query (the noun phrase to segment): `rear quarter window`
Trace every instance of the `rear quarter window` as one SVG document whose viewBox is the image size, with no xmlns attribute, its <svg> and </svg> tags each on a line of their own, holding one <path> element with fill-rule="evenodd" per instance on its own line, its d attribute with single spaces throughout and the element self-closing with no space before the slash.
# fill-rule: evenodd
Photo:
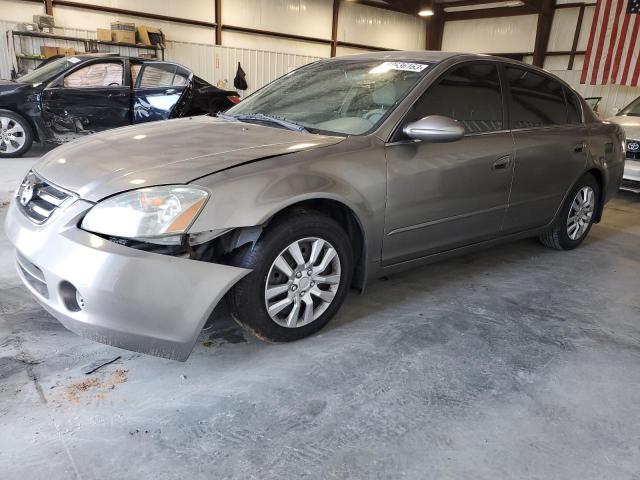
<svg viewBox="0 0 640 480">
<path fill-rule="evenodd" d="M 567 106 L 565 102 L 564 89 L 563 85 L 552 79 L 525 69 L 506 67 L 506 73 L 511 93 L 509 101 L 510 109 L 511 129 L 542 127 L 567 124 Z"/>
</svg>

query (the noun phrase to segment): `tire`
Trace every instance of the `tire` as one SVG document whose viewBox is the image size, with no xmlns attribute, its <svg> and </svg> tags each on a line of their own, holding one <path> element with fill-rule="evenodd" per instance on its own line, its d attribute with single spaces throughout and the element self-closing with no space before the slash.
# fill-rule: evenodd
<svg viewBox="0 0 640 480">
<path fill-rule="evenodd" d="M 252 247 L 245 247 L 235 254 L 231 261 L 232 265 L 253 270 L 250 274 L 241 280 L 230 293 L 230 310 L 236 321 L 259 338 L 270 342 L 290 342 L 309 336 L 324 327 L 340 308 L 347 294 L 353 276 L 353 252 L 349 237 L 338 223 L 326 215 L 311 210 L 297 209 L 271 223 Z M 295 243 L 299 247 L 304 267 L 298 268 L 288 248 Z M 288 275 L 275 264 L 284 259 L 292 272 Z M 330 261 L 322 271 L 322 260 L 330 257 Z M 317 249 L 316 260 L 311 263 L 311 256 Z M 270 294 L 280 292 L 271 298 L 267 298 L 267 286 Z M 332 246 L 337 255 L 332 256 L 329 250 Z M 319 280 L 332 280 L 333 284 L 324 283 Z M 309 301 L 313 307 L 308 317 Z M 292 312 L 298 303 L 294 318 Z M 296 277 L 296 271 L 300 272 L 300 278 Z M 330 302 L 323 300 L 333 296 Z M 283 303 L 288 303 L 278 312 Z"/>
<path fill-rule="evenodd" d="M 583 242 L 589 233 L 594 221 L 596 210 L 599 204 L 600 194 L 600 187 L 593 174 L 587 173 L 580 178 L 567 197 L 556 219 L 550 229 L 539 237 L 541 243 L 550 248 L 561 250 L 570 250 L 575 248 Z M 581 219 L 582 223 L 575 221 L 576 216 Z M 589 199 L 585 203 L 585 191 Z M 572 215 L 574 220 L 570 220 L 570 212 Z"/>
<path fill-rule="evenodd" d="M 34 137 L 32 129 L 30 125 L 26 119 L 20 115 L 9 110 L 0 109 L 0 158 L 10 158 L 19 157 L 26 153 L 32 146 Z"/>
</svg>

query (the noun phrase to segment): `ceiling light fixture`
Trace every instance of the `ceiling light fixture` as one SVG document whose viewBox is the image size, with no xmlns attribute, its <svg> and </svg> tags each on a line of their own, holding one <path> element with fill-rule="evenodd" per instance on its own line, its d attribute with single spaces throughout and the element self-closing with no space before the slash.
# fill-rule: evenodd
<svg viewBox="0 0 640 480">
<path fill-rule="evenodd" d="M 433 10 L 429 9 L 425 9 L 418 12 L 418 14 L 419 16 L 424 17 L 433 16 L 434 14 Z"/>
</svg>

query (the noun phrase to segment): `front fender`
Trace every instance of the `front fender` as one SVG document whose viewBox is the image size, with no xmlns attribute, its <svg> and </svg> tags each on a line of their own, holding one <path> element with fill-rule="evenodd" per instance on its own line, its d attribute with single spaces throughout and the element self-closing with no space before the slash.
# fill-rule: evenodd
<svg viewBox="0 0 640 480">
<path fill-rule="evenodd" d="M 354 214 L 362 229 L 369 263 L 379 261 L 381 249 L 386 197 L 386 164 L 384 150 L 379 140 L 370 137 L 349 138 L 339 144 L 257 161 L 199 179 L 193 182 L 212 191 L 211 199 L 190 229 L 189 233 L 262 225 L 279 212 L 295 204 L 309 200 L 324 199 L 338 202 L 349 208 Z"/>
</svg>

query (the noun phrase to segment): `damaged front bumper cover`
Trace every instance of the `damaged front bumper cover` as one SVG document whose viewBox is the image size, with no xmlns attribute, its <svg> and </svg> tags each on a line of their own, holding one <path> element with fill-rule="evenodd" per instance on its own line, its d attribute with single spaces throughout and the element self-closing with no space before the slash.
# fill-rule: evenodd
<svg viewBox="0 0 640 480">
<path fill-rule="evenodd" d="M 79 220 L 93 204 L 78 199 L 66 208 L 57 212 L 43 225 L 36 225 L 27 219 L 18 208 L 14 200 L 9 207 L 5 224 L 7 235 L 17 251 L 16 260 L 19 275 L 40 304 L 69 330 L 89 339 L 129 350 L 182 361 L 188 358 L 203 326 L 217 304 L 227 291 L 250 271 L 245 269 L 141 251 L 120 245 L 77 228 Z"/>
</svg>

